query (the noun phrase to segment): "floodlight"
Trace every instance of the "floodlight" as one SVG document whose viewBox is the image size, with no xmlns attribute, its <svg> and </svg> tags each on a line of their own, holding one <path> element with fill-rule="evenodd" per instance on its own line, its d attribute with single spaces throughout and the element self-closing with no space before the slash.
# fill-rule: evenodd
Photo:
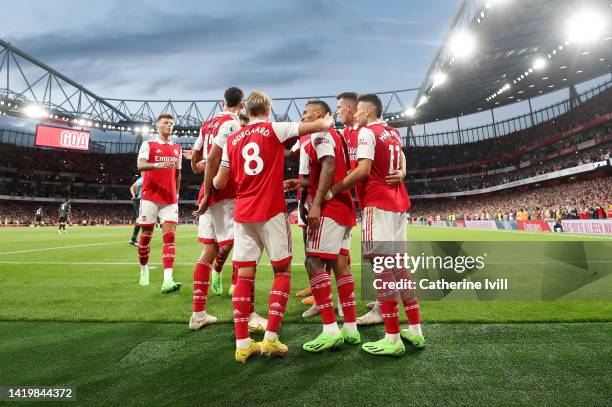
<svg viewBox="0 0 612 407">
<path fill-rule="evenodd" d="M 460 31 L 455 33 L 451 39 L 449 44 L 452 55 L 457 58 L 466 58 L 473 54 L 475 50 L 476 44 L 473 35 L 466 31 Z"/>
<path fill-rule="evenodd" d="M 592 10 L 583 10 L 572 17 L 567 24 L 567 36 L 569 41 L 582 43 L 589 42 L 600 39 L 604 32 L 606 22 L 601 13 L 597 13 Z"/>
<path fill-rule="evenodd" d="M 533 63 L 533 69 L 538 70 L 539 70 L 543 69 L 546 65 L 546 60 L 543 58 L 539 57 L 535 59 Z"/>
<path fill-rule="evenodd" d="M 33 104 L 26 106 L 23 110 L 26 116 L 30 117 L 31 118 L 39 118 L 46 117 L 48 114 L 43 108 L 38 105 L 34 104 Z"/>
<path fill-rule="evenodd" d="M 436 87 L 441 85 L 445 83 L 447 78 L 447 75 L 443 72 L 436 72 L 433 76 L 433 87 Z"/>
</svg>

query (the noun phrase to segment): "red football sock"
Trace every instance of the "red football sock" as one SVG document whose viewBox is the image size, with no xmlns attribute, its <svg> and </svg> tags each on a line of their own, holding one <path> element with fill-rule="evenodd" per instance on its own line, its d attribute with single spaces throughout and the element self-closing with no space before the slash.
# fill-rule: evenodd
<svg viewBox="0 0 612 407">
<path fill-rule="evenodd" d="M 250 295 L 254 284 L 254 280 L 250 278 L 238 277 L 237 283 L 233 293 L 232 300 L 236 340 L 245 339 L 249 337 L 248 326 L 248 322 L 250 311 L 251 300 Z"/>
<path fill-rule="evenodd" d="M 193 312 L 200 312 L 205 311 L 208 295 L 211 266 L 209 263 L 202 261 L 198 261 L 195 266 L 193 276 Z"/>
<path fill-rule="evenodd" d="M 406 300 L 402 299 L 408 322 L 409 325 L 413 325 L 420 324 L 420 313 L 419 300 L 415 297 Z"/>
<path fill-rule="evenodd" d="M 175 256 L 175 231 L 169 231 L 164 233 L 163 232 L 162 260 L 164 269 L 174 268 L 173 267 Z"/>
<path fill-rule="evenodd" d="M 274 280 L 270 294 L 269 301 L 269 314 L 266 332 L 277 333 L 283 318 L 290 291 L 290 284 L 291 276 L 290 272 L 276 272 L 274 276 Z"/>
<path fill-rule="evenodd" d="M 398 310 L 398 302 L 395 300 L 392 301 L 386 300 L 382 301 L 379 301 L 381 312 L 384 321 L 385 327 L 385 332 L 388 334 L 397 334 L 400 332 L 400 328 Z"/>
<path fill-rule="evenodd" d="M 380 279 L 381 283 L 381 287 L 377 289 L 377 296 L 381 314 L 385 325 L 385 332 L 388 334 L 397 334 L 400 332 L 400 328 L 398 310 L 398 300 L 397 302 L 398 291 L 394 288 L 390 288 L 395 286 L 391 284 L 396 282 L 393 271 L 386 270 L 376 275 L 376 278 Z"/>
<path fill-rule="evenodd" d="M 150 251 L 150 244 L 152 236 L 151 234 L 146 234 L 143 232 L 140 237 L 139 242 L 138 249 L 139 259 L 140 265 L 147 265 L 149 257 Z"/>
<path fill-rule="evenodd" d="M 418 298 L 416 298 L 416 294 L 415 290 L 403 289 L 398 291 L 402 300 L 402 301 L 409 325 L 420 324 L 420 310 Z M 405 269 L 400 269 L 395 272 L 395 279 L 398 283 L 403 282 L 405 286 L 407 281 L 411 281 L 411 276 L 409 271 Z"/>
<path fill-rule="evenodd" d="M 235 285 L 237 281 L 238 271 L 238 267 L 234 266 L 233 265 L 233 269 L 231 283 L 233 285 Z"/>
<path fill-rule="evenodd" d="M 354 292 L 354 287 L 355 287 L 353 275 L 351 274 L 340 277 L 336 281 L 336 283 L 339 296 L 339 300 L 344 316 L 344 322 L 349 323 L 356 322 L 356 308 Z"/>
<path fill-rule="evenodd" d="M 316 304 L 321 313 L 321 317 L 323 325 L 331 324 L 337 321 L 334 310 L 332 296 L 331 281 L 329 273 L 324 270 L 310 277 L 310 283 L 312 290 L 312 294 L 314 295 Z"/>
<path fill-rule="evenodd" d="M 215 272 L 221 273 L 224 265 L 233 246 L 233 242 L 228 244 L 225 244 L 219 247 L 217 254 L 215 258 L 213 267 Z"/>
<path fill-rule="evenodd" d="M 255 291 L 254 284 L 251 288 L 251 302 L 250 313 L 256 312 L 255 311 Z M 236 272 L 237 274 L 237 271 Z"/>
</svg>

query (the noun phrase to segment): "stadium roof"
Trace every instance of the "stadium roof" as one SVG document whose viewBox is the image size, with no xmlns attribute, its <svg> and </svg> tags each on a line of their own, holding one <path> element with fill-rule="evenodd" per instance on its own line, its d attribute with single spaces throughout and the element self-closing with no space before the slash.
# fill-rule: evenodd
<svg viewBox="0 0 612 407">
<path fill-rule="evenodd" d="M 612 20 L 612 0 L 581 1 L 577 0 L 502 0 L 480 1 L 466 0 L 462 4 L 428 71 L 415 102 L 416 111 L 401 113 L 392 124 L 401 126 L 415 123 L 425 123 L 464 115 L 513 103 L 591 79 L 611 72 L 612 48 L 611 34 Z M 473 45 L 473 54 L 468 53 Z M 467 55 L 461 59 L 462 52 Z"/>
<path fill-rule="evenodd" d="M 397 127 L 448 119 L 510 104 L 586 81 L 611 72 L 612 48 L 612 0 L 463 0 L 442 42 L 420 87 L 378 93 L 384 102 L 384 117 Z M 0 114 L 25 115 L 33 103 L 35 110 L 48 114 L 49 118 L 80 126 L 132 132 L 152 132 L 151 124 L 158 113 L 173 113 L 177 119 L 177 128 L 184 134 L 195 134 L 201 122 L 216 113 L 220 107 L 219 100 L 139 100 L 102 98 L 64 75 L 0 39 Z M 302 105 L 308 98 L 295 97 L 275 99 L 274 120 L 299 120 Z M 411 109 L 408 102 L 417 91 L 417 96 Z M 334 96 L 319 96 L 314 98 L 334 100 Z"/>
</svg>

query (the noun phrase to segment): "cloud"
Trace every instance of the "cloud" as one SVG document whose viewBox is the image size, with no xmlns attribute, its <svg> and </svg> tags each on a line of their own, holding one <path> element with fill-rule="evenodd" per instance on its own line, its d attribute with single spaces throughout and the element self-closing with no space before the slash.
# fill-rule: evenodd
<svg viewBox="0 0 612 407">
<path fill-rule="evenodd" d="M 145 32 L 124 32 L 117 30 L 110 31 L 106 28 L 96 29 L 86 33 L 60 33 L 40 34 L 35 36 L 24 38 L 19 42 L 19 47 L 28 53 L 44 61 L 60 63 L 84 60 L 91 61 L 115 58 L 140 58 L 190 52 L 202 47 L 215 48 L 208 44 L 218 43 L 222 37 L 231 47 L 241 40 L 238 35 L 231 36 L 225 35 L 222 29 L 232 21 L 228 18 L 219 18 L 204 16 L 182 16 L 176 24 L 156 26 Z"/>
<path fill-rule="evenodd" d="M 117 96 L 123 86 L 127 85 L 137 93 L 154 97 L 175 89 L 192 92 L 196 89 L 208 90 L 218 88 L 219 83 L 239 81 L 247 86 L 289 84 L 310 76 L 307 64 L 318 63 L 323 56 L 313 44 L 320 39 L 315 30 L 304 38 L 304 29 L 308 23 L 296 29 L 293 18 L 298 14 L 315 25 L 320 19 L 334 17 L 326 13 L 326 5 L 322 2 L 312 2 L 307 6 L 302 3 L 298 9 L 284 8 L 252 14 L 217 16 L 194 14 L 183 15 L 152 12 L 146 19 L 146 27 L 100 24 L 85 32 L 68 32 L 39 34 L 21 38 L 18 47 L 103 96 Z M 122 92 L 120 96 L 131 97 Z"/>
<path fill-rule="evenodd" d="M 386 89 L 411 85 L 402 83 L 412 73 L 394 69 L 377 76 L 374 83 L 372 72 L 379 70 L 377 63 L 383 60 L 393 60 L 396 66 L 409 66 L 412 71 L 422 69 L 406 63 L 416 58 L 404 51 L 420 49 L 419 54 L 431 53 L 437 42 L 426 39 L 419 13 L 415 14 L 401 2 L 379 11 L 368 1 L 352 2 L 307 1 L 289 2 L 274 0 L 256 4 L 250 1 L 238 2 L 231 6 L 188 1 L 180 7 L 170 7 L 164 2 L 153 0 L 149 7 L 109 1 L 101 13 L 93 13 L 82 19 L 74 19 L 74 13 L 66 17 L 51 7 L 44 15 L 53 23 L 48 33 L 38 21 L 35 29 L 28 31 L 26 25 L 20 30 L 11 30 L 13 44 L 103 97 L 210 99 L 227 86 L 237 84 L 247 91 L 254 88 L 269 90 L 273 96 L 335 93 L 337 86 L 349 88 Z"/>
</svg>

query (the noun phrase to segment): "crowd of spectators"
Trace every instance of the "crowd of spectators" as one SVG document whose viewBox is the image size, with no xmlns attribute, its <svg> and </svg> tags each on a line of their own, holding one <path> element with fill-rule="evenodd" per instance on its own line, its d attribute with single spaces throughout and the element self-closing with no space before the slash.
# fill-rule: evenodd
<svg viewBox="0 0 612 407">
<path fill-rule="evenodd" d="M 499 174 L 484 176 L 476 176 L 439 180 L 412 182 L 408 180 L 407 184 L 408 189 L 412 195 L 432 194 L 462 191 L 476 190 L 505 184 L 516 181 L 554 172 L 588 163 L 607 160 L 612 156 L 612 141 L 602 145 L 586 150 L 566 155 L 561 157 L 546 161 L 537 163 L 528 167 Z"/>
<path fill-rule="evenodd" d="M 562 219 L 597 219 L 612 217 L 612 175 L 604 177 L 519 191 L 500 192 L 493 195 L 442 200 L 413 199 L 410 214 L 412 220 L 428 221 L 441 220 L 502 220 L 553 219 L 558 217 Z M 132 206 L 128 204 L 97 204 L 72 202 L 70 221 L 72 225 L 132 224 Z M 34 224 L 34 213 L 39 206 L 43 208 L 43 220 L 46 225 L 57 224 L 59 203 L 20 201 L 0 201 L 0 224 L 5 225 L 27 225 Z M 180 204 L 180 218 L 182 223 L 193 223 L 194 219 L 191 213 L 195 206 L 188 204 Z"/>
<path fill-rule="evenodd" d="M 97 204 L 76 202 L 71 201 L 70 224 L 75 225 L 89 226 L 96 225 L 111 225 L 134 224 L 132 204 Z M 35 212 L 39 207 L 43 209 L 43 221 L 45 225 L 54 225 L 58 224 L 58 213 L 60 202 L 5 201 L 0 201 L 0 226 L 35 225 Z M 182 223 L 193 223 L 194 219 L 191 212 L 195 209 L 195 205 L 185 204 L 179 205 L 180 215 L 180 219 Z"/>
<path fill-rule="evenodd" d="M 0 150 L 6 159 L 0 163 L 0 195 L 28 197 L 96 199 L 113 200 L 123 200 L 130 199 L 129 188 L 139 175 L 136 166 L 136 154 L 105 154 L 74 152 L 44 149 L 35 149 L 8 144 L 0 144 Z M 202 180 L 202 174 L 193 174 L 189 162 L 183 158 L 183 164 L 180 198 L 184 200 L 196 200 Z M 298 159 L 293 157 L 288 159 L 285 171 L 288 177 L 297 177 Z"/>
<path fill-rule="evenodd" d="M 604 135 L 612 134 L 612 122 L 606 122 L 518 157 L 509 157 L 517 149 L 581 124 L 603 114 L 612 112 L 612 88 L 604 91 L 557 118 L 505 136 L 467 144 L 433 147 L 410 147 L 407 152 L 409 170 L 478 162 L 485 159 L 500 158 L 485 167 L 477 166 L 435 173 L 425 172 L 408 175 L 407 186 L 411 195 L 464 191 L 485 188 L 552 172 L 590 162 L 609 159 L 612 149 L 612 141 L 604 142 L 576 152 L 564 150 Z M 0 195 L 70 199 L 89 199 L 118 201 L 130 199 L 129 187 L 139 175 L 136 168 L 136 154 L 116 154 L 88 153 L 48 149 L 35 149 L 8 144 L 0 144 L 3 160 L 0 164 Z M 452 200 L 414 200 L 413 217 L 429 219 L 454 217 L 458 219 L 516 218 L 521 207 L 532 216 L 582 216 L 607 210 L 609 198 L 601 199 L 610 192 L 610 176 L 594 180 L 551 187 L 509 192 L 482 197 Z M 132 210 L 129 203 L 110 204 L 73 204 L 72 224 L 119 224 L 132 222 Z M 58 203 L 27 203 L 23 201 L 0 201 L 0 223 L 32 223 L 34 212 L 39 205 L 43 206 L 47 224 L 56 221 Z M 191 173 L 189 162 L 184 159 L 180 200 L 196 200 L 203 176 Z M 296 157 L 286 159 L 285 178 L 297 177 L 298 161 Z M 487 176 L 480 174 L 493 169 L 501 169 L 510 167 L 522 168 Z M 183 218 L 191 221 L 191 207 L 182 204 Z M 292 201 L 296 200 L 295 191 L 289 191 L 285 197 Z M 546 155 L 563 150 L 563 155 L 550 159 Z M 449 177 L 441 180 L 430 179 L 436 177 Z"/>
<path fill-rule="evenodd" d="M 522 220 L 533 219 L 553 219 L 559 217 L 563 219 L 570 219 L 607 218 L 612 212 L 612 176 L 608 175 L 604 177 L 570 183 L 518 191 L 514 190 L 506 193 L 497 193 L 493 195 L 441 200 L 416 199 L 412 201 L 412 207 L 410 213 L 411 219 L 424 221 L 443 220 L 519 220 L 527 214 Z"/>
<path fill-rule="evenodd" d="M 536 141 L 546 137 L 569 129 L 602 115 L 612 112 L 612 88 L 609 88 L 572 109 L 568 112 L 553 119 L 528 128 L 502 137 L 498 137 L 470 143 L 430 147 L 416 147 L 412 146 L 407 149 L 406 155 L 410 158 L 407 164 L 409 170 L 476 162 L 497 157 L 499 161 L 503 161 L 504 155 L 510 153 L 517 148 L 530 145 Z"/>
</svg>

